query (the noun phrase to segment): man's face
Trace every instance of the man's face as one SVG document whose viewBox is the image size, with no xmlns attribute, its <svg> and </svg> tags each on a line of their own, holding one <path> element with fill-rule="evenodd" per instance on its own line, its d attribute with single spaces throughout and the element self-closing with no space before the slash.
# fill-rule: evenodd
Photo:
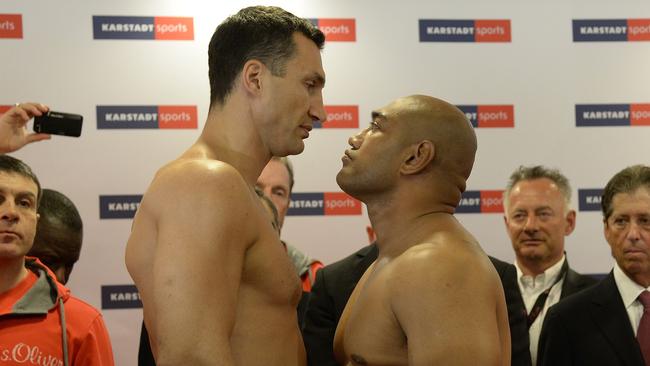
<svg viewBox="0 0 650 366">
<path fill-rule="evenodd" d="M 564 237 L 570 234 L 575 226 L 575 210 L 566 211 L 565 199 L 555 183 L 546 178 L 537 179 L 520 181 L 511 190 L 505 211 L 505 224 L 516 255 L 519 260 L 524 262 L 529 261 L 540 263 L 544 268 L 548 268 L 562 257 L 564 249 Z"/>
<path fill-rule="evenodd" d="M 631 193 L 619 193 L 614 196 L 611 203 L 612 213 L 604 223 L 604 231 L 606 239 L 610 246 L 612 254 L 621 269 L 636 282 L 645 287 L 650 286 L 650 192 L 648 188 L 642 187 Z"/>
<path fill-rule="evenodd" d="M 281 228 L 287 211 L 289 206 L 291 189 L 290 188 L 290 177 L 287 169 L 283 163 L 273 158 L 266 166 L 259 177 L 256 184 L 263 192 L 265 196 L 269 197 L 275 205 L 278 212 L 278 219 L 279 227 Z"/>
<path fill-rule="evenodd" d="M 36 227 L 38 217 L 37 212 L 37 199 L 38 189 L 36 183 L 30 179 L 21 175 L 12 173 L 0 172 L 0 259 L 17 259 L 26 255 L 33 243 Z"/>
<path fill-rule="evenodd" d="M 260 129 L 260 134 L 274 156 L 283 156 L 301 153 L 304 149 L 303 139 L 307 138 L 315 120 L 324 122 L 326 117 L 323 105 L 322 90 L 324 86 L 325 76 L 322 66 L 320 51 L 312 41 L 303 35 L 296 33 L 293 37 L 296 48 L 295 53 L 286 63 L 284 76 L 275 76 L 269 73 L 269 77 L 263 80 L 267 87 L 263 99 L 263 109 L 264 121 Z"/>
<path fill-rule="evenodd" d="M 346 150 L 342 159 L 342 167 L 336 177 L 338 185 L 347 193 L 359 199 L 363 200 L 366 194 L 381 193 L 387 192 L 399 176 L 399 167 L 401 162 L 402 148 L 400 122 L 397 117 L 401 107 L 401 101 L 398 100 L 381 109 L 373 112 L 373 119 L 369 127 L 350 137 L 348 142 L 352 149 Z"/>
</svg>

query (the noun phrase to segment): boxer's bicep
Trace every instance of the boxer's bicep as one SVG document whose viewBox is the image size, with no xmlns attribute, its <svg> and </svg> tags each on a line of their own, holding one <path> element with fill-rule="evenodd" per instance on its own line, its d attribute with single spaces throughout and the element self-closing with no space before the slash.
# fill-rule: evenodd
<svg viewBox="0 0 650 366">
<path fill-rule="evenodd" d="M 467 264 L 457 258 L 433 250 L 430 254 L 420 250 L 416 255 L 405 255 L 390 282 L 391 304 L 396 318 L 407 340 L 409 365 L 430 365 L 434 364 L 467 365 L 489 365 L 498 348 L 491 335 L 498 339 L 493 299 L 485 297 L 489 292 L 481 288 L 480 268 L 474 268 L 474 275 L 468 272 Z"/>
<path fill-rule="evenodd" d="M 192 187 L 173 189 L 157 222 L 157 246 L 154 262 L 154 297 L 158 355 L 174 362 L 181 361 L 185 364 L 199 365 L 206 361 L 229 365 L 232 361 L 229 339 L 234 325 L 238 294 L 245 253 L 257 234 L 248 224 L 253 209 L 248 189 L 240 177 L 229 172 L 205 173 L 199 171 L 195 177 L 191 177 Z"/>
</svg>

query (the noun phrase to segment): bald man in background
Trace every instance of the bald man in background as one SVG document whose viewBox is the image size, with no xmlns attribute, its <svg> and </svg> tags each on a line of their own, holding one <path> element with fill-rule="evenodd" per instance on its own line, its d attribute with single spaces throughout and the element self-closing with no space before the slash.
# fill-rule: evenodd
<svg viewBox="0 0 650 366">
<path fill-rule="evenodd" d="M 510 335 L 503 289 L 496 271 L 476 240 L 453 216 L 471 171 L 477 146 L 475 133 L 462 112 L 449 103 L 428 96 L 416 95 L 399 99 L 373 113 L 370 126 L 348 140 L 351 146 L 342 158 L 343 165 L 337 176 L 337 183 L 345 192 L 366 203 L 370 220 L 377 236 L 378 258 L 366 271 L 353 292 L 340 319 L 334 340 L 334 354 L 341 365 L 510 365 Z"/>
</svg>

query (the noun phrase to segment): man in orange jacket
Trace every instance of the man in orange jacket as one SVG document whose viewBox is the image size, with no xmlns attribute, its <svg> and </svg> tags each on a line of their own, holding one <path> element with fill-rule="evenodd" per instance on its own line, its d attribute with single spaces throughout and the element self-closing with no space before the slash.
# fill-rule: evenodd
<svg viewBox="0 0 650 366">
<path fill-rule="evenodd" d="M 55 275 L 37 259 L 25 256 L 33 244 L 38 218 L 37 210 L 41 194 L 41 189 L 38 179 L 27 165 L 21 161 L 6 155 L 0 155 L 0 365 L 59 365 L 110 366 L 114 364 L 109 336 L 100 313 L 91 306 L 71 295 L 69 290 L 57 281 Z"/>
</svg>

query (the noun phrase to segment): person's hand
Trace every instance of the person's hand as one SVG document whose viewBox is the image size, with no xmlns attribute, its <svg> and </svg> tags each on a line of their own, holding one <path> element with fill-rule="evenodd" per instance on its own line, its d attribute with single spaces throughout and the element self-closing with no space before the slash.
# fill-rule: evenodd
<svg viewBox="0 0 650 366">
<path fill-rule="evenodd" d="M 20 103 L 13 107 L 3 114 L 0 114 L 0 153 L 6 153 L 15 151 L 21 148 L 28 143 L 50 139 L 51 135 L 40 133 L 28 133 L 26 127 L 27 122 L 35 116 L 40 116 L 50 110 L 47 106 L 37 103 Z"/>
</svg>

